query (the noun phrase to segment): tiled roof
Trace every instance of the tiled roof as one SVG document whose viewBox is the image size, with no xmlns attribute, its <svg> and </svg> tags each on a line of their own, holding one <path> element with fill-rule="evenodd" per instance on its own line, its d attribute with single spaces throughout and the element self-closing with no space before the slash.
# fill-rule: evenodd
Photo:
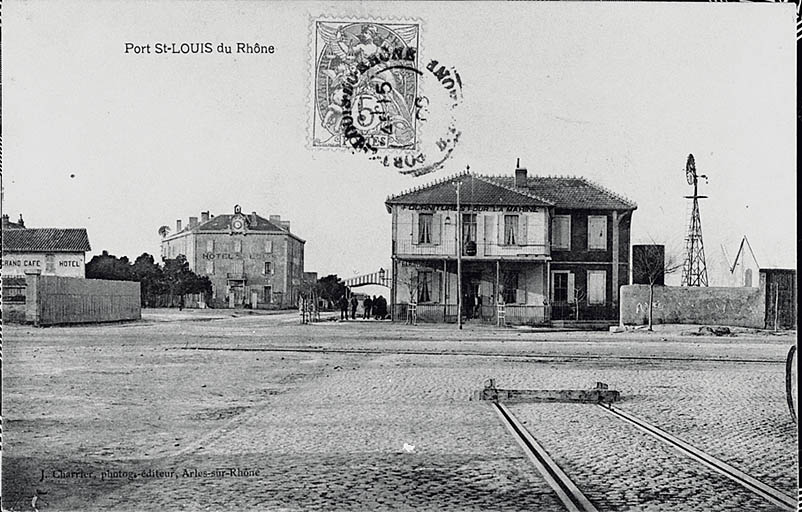
<svg viewBox="0 0 802 512">
<path fill-rule="evenodd" d="M 91 250 L 87 233 L 85 228 L 37 228 L 33 229 L 18 229 L 2 230 L 2 251 L 17 252 L 86 252 Z"/>
<path fill-rule="evenodd" d="M 266 219 L 258 215 L 250 214 L 243 215 L 249 220 L 248 230 L 253 231 L 264 231 L 287 232 L 287 231 Z M 224 214 L 213 217 L 208 221 L 194 228 L 199 231 L 215 231 L 228 230 L 231 220 L 234 215 L 230 214 Z"/>
<path fill-rule="evenodd" d="M 466 172 L 404 192 L 398 195 L 389 197 L 386 202 L 387 206 L 394 204 L 415 205 L 436 205 L 445 206 L 452 205 L 456 206 L 456 188 L 454 184 L 461 180 L 460 199 L 461 204 L 483 206 L 538 206 L 545 207 L 552 206 L 551 202 L 528 190 L 515 188 L 487 177 Z"/>
<path fill-rule="evenodd" d="M 633 210 L 638 207 L 635 203 L 620 195 L 613 192 L 606 188 L 583 177 L 543 176 L 528 177 L 526 190 L 550 201 L 558 208 L 575 209 L 600 209 Z M 514 177 L 506 176 L 492 177 L 493 180 L 510 186 L 514 186 Z"/>
</svg>

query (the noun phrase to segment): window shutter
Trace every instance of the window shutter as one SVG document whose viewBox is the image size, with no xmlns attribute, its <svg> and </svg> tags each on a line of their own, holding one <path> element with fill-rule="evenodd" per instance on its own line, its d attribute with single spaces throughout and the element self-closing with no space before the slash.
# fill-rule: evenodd
<svg viewBox="0 0 802 512">
<path fill-rule="evenodd" d="M 575 296 L 574 288 L 575 284 L 575 274 L 571 271 L 568 275 L 568 302 L 574 302 Z"/>
<path fill-rule="evenodd" d="M 412 214 L 412 233 L 411 231 L 412 242 L 414 245 L 418 245 L 419 229 L 419 217 L 418 213 L 414 212 Z"/>
<path fill-rule="evenodd" d="M 519 236 L 518 245 L 527 245 L 528 241 L 528 216 L 526 213 L 522 213 L 519 217 Z"/>
<path fill-rule="evenodd" d="M 265 243 L 265 252 L 270 253 L 272 253 L 272 240 L 267 240 Z"/>
<path fill-rule="evenodd" d="M 484 234 L 483 255 L 487 256 L 491 254 L 490 247 L 490 243 L 492 239 L 492 216 L 488 214 L 484 214 Z"/>
<path fill-rule="evenodd" d="M 520 272 L 517 277 L 516 302 L 522 304 L 526 304 L 526 277 L 524 273 Z"/>
<path fill-rule="evenodd" d="M 432 215 L 431 240 L 433 244 L 441 244 L 441 231 L 442 215 L 437 213 Z"/>
<path fill-rule="evenodd" d="M 504 226 L 503 221 L 504 213 L 500 211 L 497 215 L 497 242 L 500 246 L 504 244 Z"/>
<path fill-rule="evenodd" d="M 559 247 L 561 242 L 561 226 L 559 217 L 552 217 L 552 246 Z"/>
<path fill-rule="evenodd" d="M 441 302 L 441 281 L 442 277 L 441 272 L 437 271 L 432 273 L 432 286 L 430 292 L 432 302 Z"/>
</svg>

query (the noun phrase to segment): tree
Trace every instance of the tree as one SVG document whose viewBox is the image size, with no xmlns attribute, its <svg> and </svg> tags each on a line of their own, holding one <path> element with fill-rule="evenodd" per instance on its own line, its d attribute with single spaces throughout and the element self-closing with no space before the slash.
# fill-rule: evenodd
<svg viewBox="0 0 802 512">
<path fill-rule="evenodd" d="M 673 254 L 666 256 L 662 245 L 654 244 L 644 246 L 644 250 L 636 251 L 633 250 L 633 269 L 638 268 L 638 275 L 648 283 L 649 287 L 648 318 L 648 330 L 652 332 L 653 326 L 654 286 L 658 283 L 662 283 L 664 276 L 673 273 L 682 268 L 682 265 Z"/>
<path fill-rule="evenodd" d="M 163 225 L 158 229 L 158 234 L 163 238 L 164 238 L 169 234 L 170 230 L 169 226 Z"/>
<path fill-rule="evenodd" d="M 346 296 L 348 290 L 343 281 L 335 274 L 331 274 L 318 280 L 315 288 L 319 297 L 327 301 L 330 308 L 339 301 L 340 298 Z"/>
<path fill-rule="evenodd" d="M 86 265 L 85 273 L 86 278 L 93 279 L 118 280 L 125 280 L 123 281 L 133 280 L 131 273 L 130 262 L 126 256 L 118 258 L 104 250 L 101 255 L 94 256 Z"/>
<path fill-rule="evenodd" d="M 133 280 L 141 282 L 141 297 L 142 305 L 148 307 L 155 307 L 158 303 L 160 297 L 168 292 L 164 279 L 162 268 L 155 262 L 154 257 L 147 253 L 144 253 L 136 258 L 131 268 L 131 273 Z"/>
</svg>

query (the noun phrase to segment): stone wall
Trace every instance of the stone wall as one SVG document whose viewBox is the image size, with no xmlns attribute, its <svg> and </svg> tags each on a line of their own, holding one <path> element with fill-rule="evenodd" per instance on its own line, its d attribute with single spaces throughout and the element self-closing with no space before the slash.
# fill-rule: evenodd
<svg viewBox="0 0 802 512">
<path fill-rule="evenodd" d="M 94 323 L 141 319 L 140 282 L 102 280 L 34 275 L 27 276 L 25 321 L 37 325 L 48 325 L 78 323 Z"/>
<path fill-rule="evenodd" d="M 765 310 L 764 293 L 762 288 L 731 287 L 686 287 L 654 286 L 653 319 L 654 324 L 665 323 L 721 325 L 764 328 Z M 620 309 L 621 319 L 624 324 L 647 324 L 648 318 L 649 285 L 628 285 L 621 287 L 621 302 Z"/>
</svg>

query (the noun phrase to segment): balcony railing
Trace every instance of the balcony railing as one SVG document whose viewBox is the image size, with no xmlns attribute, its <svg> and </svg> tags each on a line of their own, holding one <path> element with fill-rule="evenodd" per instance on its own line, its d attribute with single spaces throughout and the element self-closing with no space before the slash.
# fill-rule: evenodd
<svg viewBox="0 0 802 512">
<path fill-rule="evenodd" d="M 505 245 L 492 242 L 480 241 L 473 243 L 469 242 L 462 245 L 462 255 L 468 257 L 519 257 L 546 256 L 550 254 L 548 245 L 544 244 Z M 411 239 L 396 241 L 395 249 L 395 256 L 423 256 L 456 257 L 456 240 L 446 240 L 438 244 L 413 244 Z"/>
</svg>

